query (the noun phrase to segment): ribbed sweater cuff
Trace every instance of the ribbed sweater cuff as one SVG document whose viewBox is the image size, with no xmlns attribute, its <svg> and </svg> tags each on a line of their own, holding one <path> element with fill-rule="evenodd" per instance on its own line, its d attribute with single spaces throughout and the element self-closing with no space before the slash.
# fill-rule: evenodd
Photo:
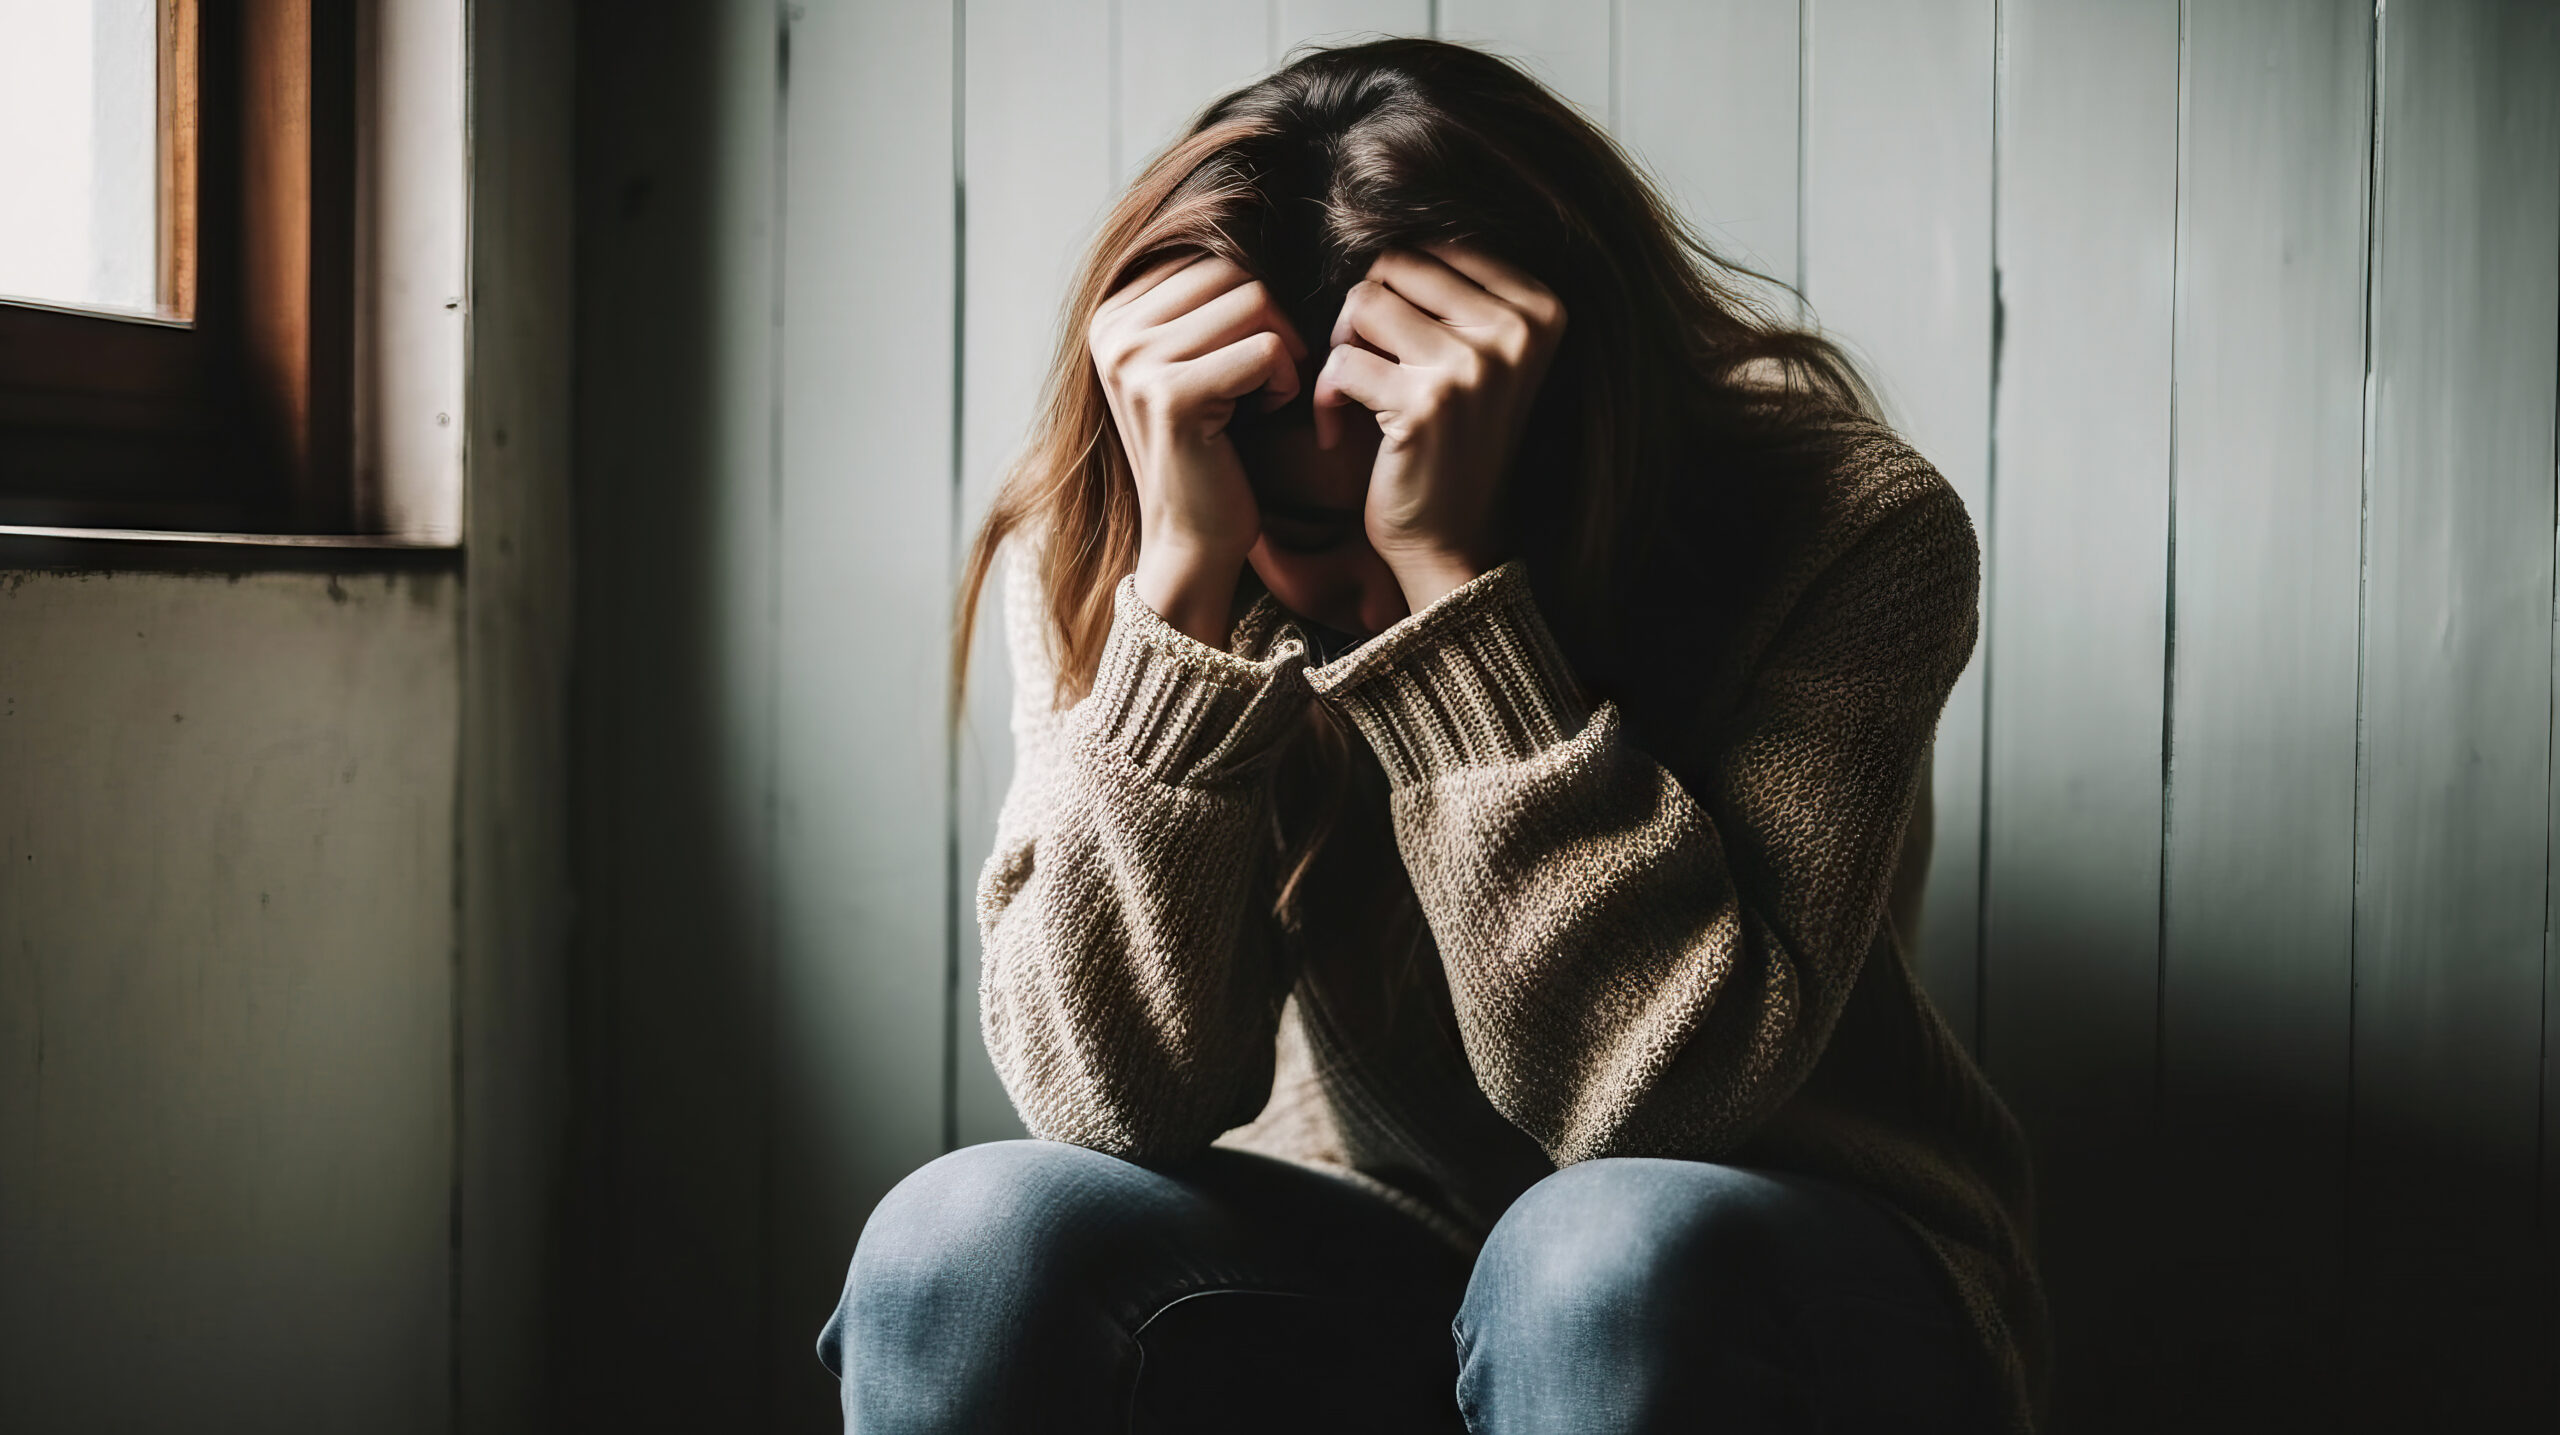
<svg viewBox="0 0 2560 1435">
<path fill-rule="evenodd" d="M 1165 621 L 1137 595 L 1134 575 L 1123 578 L 1115 594 L 1114 620 L 1080 719 L 1089 738 L 1117 748 L 1141 771 L 1173 785 L 1206 786 L 1234 780 L 1252 771 L 1278 744 L 1311 699 L 1303 679 L 1306 646 L 1293 628 L 1281 631 L 1262 660 L 1252 660 L 1203 645 Z"/>
<path fill-rule="evenodd" d="M 1351 653 L 1306 675 L 1313 690 L 1341 710 L 1365 736 L 1394 786 L 1406 786 L 1449 770 L 1522 760 L 1579 732 L 1590 715 L 1559 648 L 1536 607 L 1523 567 L 1515 561 L 1485 573 L 1390 627 Z"/>
</svg>

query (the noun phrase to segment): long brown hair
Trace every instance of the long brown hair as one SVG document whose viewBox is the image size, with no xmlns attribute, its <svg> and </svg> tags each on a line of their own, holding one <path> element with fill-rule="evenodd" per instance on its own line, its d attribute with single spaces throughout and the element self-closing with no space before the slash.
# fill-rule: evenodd
<svg viewBox="0 0 2560 1435">
<path fill-rule="evenodd" d="M 1537 276 L 1561 299 L 1570 321 L 1541 388 L 1506 495 L 1507 527 L 1578 674 L 1603 693 L 1625 669 L 1626 621 L 1666 534 L 1695 533 L 1703 511 L 1759 512 L 1771 479 L 1822 460 L 1824 436 L 1875 412 L 1872 394 L 1836 346 L 1774 314 L 1738 280 L 1751 272 L 1717 257 L 1606 132 L 1510 62 L 1465 46 L 1420 38 L 1307 51 L 1279 70 L 1212 103 L 1112 206 L 1072 285 L 1030 443 L 997 494 L 967 556 L 956 611 L 952 696 L 957 717 L 982 587 L 1006 538 L 1040 536 L 1038 582 L 1050 620 L 1060 708 L 1089 691 L 1111 620 L 1112 591 L 1138 559 L 1139 513 L 1133 475 L 1084 340 L 1103 300 L 1156 260 L 1193 251 L 1223 256 L 1264 281 L 1306 336 L 1325 334 L 1343 294 L 1382 249 L 1443 241 L 1473 241 Z"/>
</svg>

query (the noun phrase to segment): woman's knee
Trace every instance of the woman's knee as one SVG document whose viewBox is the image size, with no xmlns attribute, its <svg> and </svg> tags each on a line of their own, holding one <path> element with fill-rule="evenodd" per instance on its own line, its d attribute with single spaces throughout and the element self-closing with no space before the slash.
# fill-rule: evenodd
<svg viewBox="0 0 2560 1435">
<path fill-rule="evenodd" d="M 1701 1162 L 1624 1158 L 1577 1163 L 1540 1182 L 1513 1204 L 1490 1233 L 1472 1279 L 1460 1326 L 1477 1340 L 1501 1328 L 1543 1344 L 1570 1330 L 1599 1332 L 1664 1327 L 1675 1314 L 1695 1315 L 1701 1300 L 1736 1297 L 1747 1284 L 1749 1260 L 1785 1190 L 1768 1176 L 1747 1169 Z"/>
<path fill-rule="evenodd" d="M 1067 1357 L 1106 1372 L 1124 1341 L 1110 1311 L 1111 1274 L 1134 1263 L 1136 1238 L 1174 1195 L 1168 1179 L 1107 1155 L 1060 1143 L 1024 1139 L 962 1148 L 919 1168 L 882 1199 L 862 1231 L 838 1308 L 820 1338 L 820 1356 L 844 1382 L 848 1414 L 862 1411 L 866 1429 L 929 1428 L 1065 1392 L 1051 1356 Z"/>
<path fill-rule="evenodd" d="M 1651 1428 L 1698 1408 L 1694 1389 L 1705 1379 L 1735 1412 L 1792 1397 L 1768 1381 L 1766 1364 L 1720 1336 L 1757 1323 L 1742 1312 L 1761 1295 L 1750 1252 L 1765 1230 L 1776 1188 L 1765 1175 L 1712 1163 L 1610 1158 L 1573 1165 L 1541 1182 L 1514 1203 L 1492 1230 L 1476 1265 L 1457 1324 L 1461 1355 L 1460 1397 L 1474 1428 L 1486 1431 Z"/>
<path fill-rule="evenodd" d="M 847 1297 L 937 1296 L 956 1285 L 1021 1292 L 1023 1280 L 1092 1267 L 1140 1219 L 1162 1177 L 1109 1156 L 1069 1144 L 1035 1140 L 1015 1140 L 963 1147 L 914 1171 L 881 1200 L 860 1235 L 849 1276 Z"/>
</svg>

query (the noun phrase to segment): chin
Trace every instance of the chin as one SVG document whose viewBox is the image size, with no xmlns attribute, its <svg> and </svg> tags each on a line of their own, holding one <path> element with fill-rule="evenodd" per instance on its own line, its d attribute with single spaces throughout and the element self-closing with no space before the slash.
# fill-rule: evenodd
<svg viewBox="0 0 2560 1435">
<path fill-rule="evenodd" d="M 1343 630 L 1364 639 L 1374 636 L 1409 615 L 1410 610 L 1398 591 L 1390 601 L 1373 606 L 1371 610 L 1361 615 L 1360 622 Z"/>
<path fill-rule="evenodd" d="M 1273 552 L 1266 547 L 1258 548 L 1250 561 L 1265 588 L 1288 611 L 1308 621 L 1363 640 L 1376 634 L 1407 614 L 1401 592 L 1382 562 L 1369 555 L 1326 555 L 1311 558 Z"/>
</svg>

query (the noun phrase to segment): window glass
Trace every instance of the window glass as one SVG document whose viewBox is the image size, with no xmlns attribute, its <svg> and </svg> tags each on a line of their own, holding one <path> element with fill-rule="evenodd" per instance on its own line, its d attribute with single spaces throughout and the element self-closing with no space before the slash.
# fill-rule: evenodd
<svg viewBox="0 0 2560 1435">
<path fill-rule="evenodd" d="M 79 308 L 138 313 L 160 313 L 159 43 L 156 0 L 0 0 L 0 194 L 0 296 Z"/>
</svg>

